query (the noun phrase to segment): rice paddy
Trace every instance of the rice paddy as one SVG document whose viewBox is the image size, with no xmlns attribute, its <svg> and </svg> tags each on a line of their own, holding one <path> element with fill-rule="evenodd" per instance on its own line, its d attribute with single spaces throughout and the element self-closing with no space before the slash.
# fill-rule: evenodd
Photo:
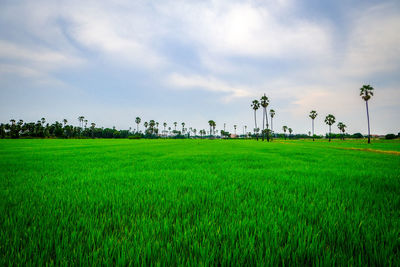
<svg viewBox="0 0 400 267">
<path fill-rule="evenodd" d="M 353 140 L 325 142 L 275 140 L 269 143 L 251 140 L 159 140 L 96 139 L 92 140 L 0 140 L 0 265 L 194 265 L 198 266 L 221 265 L 360 265 L 400 266 L 400 141 L 375 141 L 370 145 Z"/>
</svg>

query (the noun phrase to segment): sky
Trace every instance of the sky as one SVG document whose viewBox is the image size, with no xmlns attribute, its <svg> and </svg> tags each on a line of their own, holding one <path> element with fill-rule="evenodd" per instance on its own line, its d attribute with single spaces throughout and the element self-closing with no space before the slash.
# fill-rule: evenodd
<svg viewBox="0 0 400 267">
<path fill-rule="evenodd" d="M 275 132 L 282 132 L 282 125 L 290 126 L 295 133 L 308 133 L 312 127 L 308 113 L 316 109 L 315 134 L 324 134 L 329 130 L 323 119 L 328 114 L 333 114 L 338 122 L 346 123 L 348 133 L 367 132 L 366 103 L 359 97 L 359 88 L 364 84 L 371 84 L 375 89 L 369 105 L 372 134 L 400 133 L 400 1 L 319 1 L 283 0 L 267 1 L 182 1 L 178 0 L 148 1 L 117 0 L 109 1 L 0 0 L 0 122 L 7 122 L 11 119 L 35 121 L 43 117 L 50 122 L 68 120 L 70 124 L 78 125 L 78 115 L 100 126 L 122 129 L 134 128 L 137 115 L 145 122 L 153 119 L 161 123 L 185 122 L 187 127 L 208 129 L 208 120 L 215 120 L 218 130 L 226 123 L 226 130 L 233 132 L 233 125 L 237 125 L 239 133 L 245 124 L 249 129 L 254 129 L 254 113 L 250 106 L 253 99 L 258 99 L 265 93 L 270 99 L 269 108 L 276 111 L 273 123 Z M 257 114 L 258 126 L 262 123 L 262 113 L 260 109 Z M 339 132 L 335 124 L 332 132 Z"/>
</svg>

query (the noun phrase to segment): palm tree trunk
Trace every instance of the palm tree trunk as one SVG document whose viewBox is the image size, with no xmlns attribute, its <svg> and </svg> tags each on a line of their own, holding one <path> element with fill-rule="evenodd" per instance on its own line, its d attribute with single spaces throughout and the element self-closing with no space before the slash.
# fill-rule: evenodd
<svg viewBox="0 0 400 267">
<path fill-rule="evenodd" d="M 315 141 L 314 136 L 314 119 L 312 119 L 312 131 L 313 137 L 313 141 Z"/>
<path fill-rule="evenodd" d="M 273 119 L 271 116 L 271 140 L 272 142 L 272 137 L 274 137 L 273 132 Z"/>
<path fill-rule="evenodd" d="M 257 127 L 256 114 L 256 110 L 254 110 L 255 125 L 255 127 L 254 131 L 256 131 Z M 258 142 L 258 133 L 255 132 L 257 140 Z"/>
<path fill-rule="evenodd" d="M 266 123 L 267 135 L 267 142 L 269 142 L 269 135 L 268 131 L 269 127 L 268 122 L 268 113 L 267 108 L 265 114 L 266 119 Z"/>
<path fill-rule="evenodd" d="M 370 127 L 369 114 L 368 105 L 368 101 L 366 101 L 366 109 L 367 113 L 368 127 L 368 144 L 370 144 Z"/>
<path fill-rule="evenodd" d="M 264 133 L 265 126 L 264 128 L 265 122 L 265 114 L 266 110 L 267 109 L 263 108 L 263 121 L 262 136 L 262 141 L 264 141 L 264 137 L 265 131 Z"/>
<path fill-rule="evenodd" d="M 331 140 L 331 125 L 329 125 L 329 143 Z"/>
</svg>

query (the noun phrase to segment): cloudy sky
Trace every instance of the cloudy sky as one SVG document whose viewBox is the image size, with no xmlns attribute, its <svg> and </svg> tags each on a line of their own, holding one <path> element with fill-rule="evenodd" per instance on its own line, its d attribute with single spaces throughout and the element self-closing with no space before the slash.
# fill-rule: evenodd
<svg viewBox="0 0 400 267">
<path fill-rule="evenodd" d="M 295 133 L 307 133 L 312 125 L 308 115 L 311 109 L 317 110 L 316 133 L 323 134 L 328 130 L 322 119 L 330 112 L 347 125 L 350 133 L 367 131 L 365 104 L 359 96 L 359 88 L 364 84 L 371 84 L 375 89 L 375 96 L 369 101 L 372 133 L 400 132 L 400 1 L 392 1 L 301 1 L 295 0 L 265 1 L 182 1 L 178 0 L 148 1 L 117 0 L 107 1 L 1 0 L 0 5 L 0 122 L 7 122 L 10 118 L 34 121 L 44 116 L 50 122 L 67 118 L 71 124 L 78 124 L 77 117 L 81 115 L 100 126 L 123 128 L 134 127 L 134 118 L 139 115 L 144 122 L 151 119 L 171 125 L 175 121 L 199 129 L 207 128 L 207 120 L 214 119 L 219 130 L 225 122 L 229 131 L 235 123 L 240 130 L 245 124 L 250 129 L 254 127 L 253 113 L 250 107 L 251 101 L 265 93 L 270 99 L 270 107 L 276 110 L 274 129 L 281 129 L 284 124 L 293 128 Z M 257 114 L 261 123 L 261 111 Z"/>
</svg>

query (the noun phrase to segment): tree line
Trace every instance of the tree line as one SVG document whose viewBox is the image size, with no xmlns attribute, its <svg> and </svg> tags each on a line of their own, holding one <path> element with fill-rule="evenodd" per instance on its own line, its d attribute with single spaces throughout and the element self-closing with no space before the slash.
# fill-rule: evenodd
<svg viewBox="0 0 400 267">
<path fill-rule="evenodd" d="M 96 123 L 90 122 L 83 116 L 78 116 L 78 127 L 68 123 L 68 119 L 64 119 L 60 122 L 48 123 L 44 117 L 35 122 L 27 122 L 11 119 L 9 123 L 0 123 L 0 137 L 3 138 L 130 138 L 134 139 L 139 138 L 235 138 L 253 138 L 271 141 L 275 138 L 289 139 L 308 138 L 317 139 L 325 137 L 314 133 L 314 121 L 318 115 L 317 111 L 313 110 L 309 113 L 312 123 L 311 131 L 306 134 L 293 134 L 293 129 L 285 125 L 282 127 L 283 133 L 275 133 L 273 127 L 273 119 L 276 113 L 274 109 L 267 110 L 270 103 L 269 99 L 265 94 L 258 100 L 252 100 L 251 107 L 254 112 L 254 122 L 255 126 L 252 133 L 247 131 L 247 125 L 243 126 L 243 130 L 241 134 L 237 134 L 237 125 L 234 125 L 234 133 L 227 132 L 225 122 L 222 130 L 218 131 L 214 120 L 208 120 L 209 131 L 202 129 L 198 131 L 195 127 L 186 127 L 186 122 L 181 122 L 178 127 L 178 122 L 173 122 L 171 126 L 165 122 L 161 123 L 151 120 L 143 122 L 143 132 L 139 127 L 142 122 L 140 117 L 135 118 L 136 127 L 125 130 L 118 130 L 114 127 L 112 128 L 96 127 Z M 324 121 L 329 126 L 329 133 L 325 136 L 330 142 L 332 138 L 361 138 L 365 137 L 360 133 L 351 135 L 345 132 L 347 127 L 343 122 L 336 123 L 341 134 L 332 134 L 331 126 L 336 122 L 335 116 L 331 114 L 327 114 Z M 368 125 L 368 143 L 370 143 L 370 128 L 369 119 L 368 102 L 373 94 L 374 87 L 368 85 L 364 85 L 360 90 L 360 95 L 366 104 L 367 119 Z M 263 108 L 261 136 L 260 135 L 260 129 L 257 124 L 257 109 Z M 386 137 L 389 139 L 397 138 L 395 134 L 390 134 Z"/>
</svg>

